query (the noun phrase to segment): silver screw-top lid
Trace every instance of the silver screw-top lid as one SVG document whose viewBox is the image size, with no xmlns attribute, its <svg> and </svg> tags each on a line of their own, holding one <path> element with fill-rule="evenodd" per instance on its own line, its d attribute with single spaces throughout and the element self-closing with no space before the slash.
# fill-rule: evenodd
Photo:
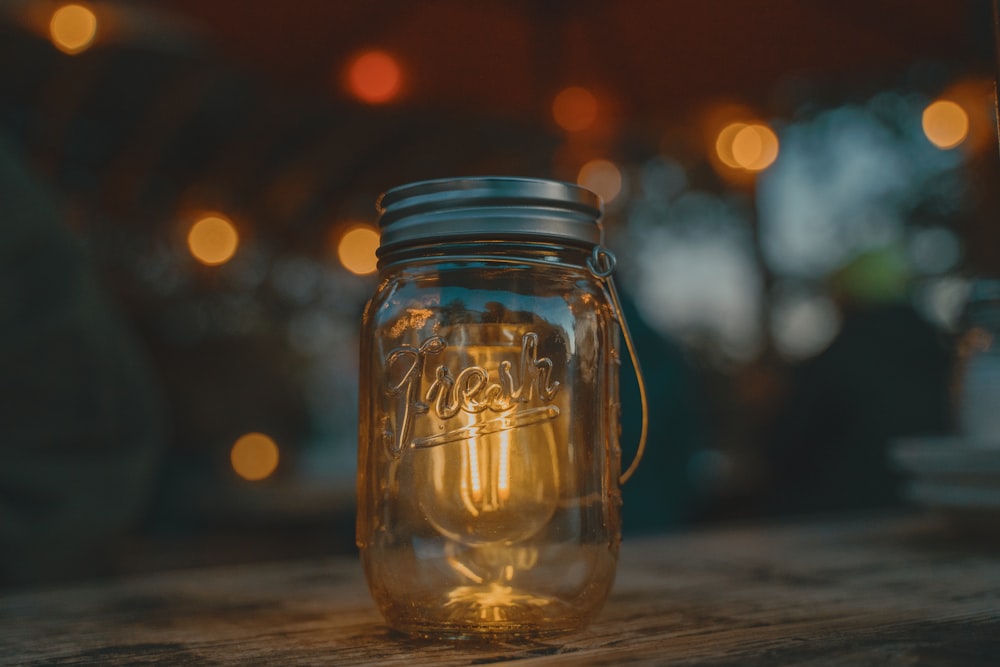
<svg viewBox="0 0 1000 667">
<path fill-rule="evenodd" d="M 571 183 L 533 178 L 491 176 L 432 180 L 412 183 L 388 190 L 377 201 L 378 220 L 381 232 L 379 255 L 405 246 L 443 241 L 548 241 L 592 248 L 601 242 L 600 222 L 603 214 L 602 200 L 591 191 Z"/>
</svg>

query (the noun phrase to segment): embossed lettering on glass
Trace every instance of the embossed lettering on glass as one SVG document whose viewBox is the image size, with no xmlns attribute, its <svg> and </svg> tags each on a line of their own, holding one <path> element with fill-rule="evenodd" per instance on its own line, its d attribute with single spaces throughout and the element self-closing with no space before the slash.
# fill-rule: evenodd
<svg viewBox="0 0 1000 667">
<path fill-rule="evenodd" d="M 611 277 L 611 255 L 602 247 L 599 198 L 575 185 L 534 179 L 478 178 L 422 182 L 390 190 L 380 200 L 380 284 L 364 312 L 362 342 L 357 539 L 371 592 L 390 626 L 427 637 L 536 636 L 581 628 L 597 613 L 611 589 L 618 555 L 620 491 L 618 375 L 621 322 Z"/>
</svg>

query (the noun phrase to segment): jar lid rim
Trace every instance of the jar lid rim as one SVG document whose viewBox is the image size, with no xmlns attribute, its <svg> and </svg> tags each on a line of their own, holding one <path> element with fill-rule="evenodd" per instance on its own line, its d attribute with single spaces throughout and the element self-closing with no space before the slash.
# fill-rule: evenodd
<svg viewBox="0 0 1000 667">
<path fill-rule="evenodd" d="M 533 241 L 546 239 L 592 246 L 600 242 L 603 204 L 599 196 L 584 187 L 571 183 L 541 178 L 500 176 L 479 176 L 428 180 L 409 183 L 389 189 L 379 197 L 376 206 L 381 234 L 380 252 L 391 247 L 438 240 L 480 240 L 505 239 Z"/>
</svg>

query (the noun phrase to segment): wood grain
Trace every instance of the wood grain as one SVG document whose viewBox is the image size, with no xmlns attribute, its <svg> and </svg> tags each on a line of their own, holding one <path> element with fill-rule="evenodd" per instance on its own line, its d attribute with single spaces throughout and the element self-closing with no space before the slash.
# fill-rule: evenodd
<svg viewBox="0 0 1000 667">
<path fill-rule="evenodd" d="M 370 601 L 358 562 L 352 558 L 191 570 L 0 595 L 0 664 L 35 665 L 98 664 L 188 664 L 473 665 L 499 663 L 526 665 L 691 665 L 856 664 L 993 666 L 1000 663 L 1000 548 L 954 535 L 929 517 L 884 517 L 787 525 L 733 527 L 625 542 L 615 592 L 596 622 L 586 631 L 552 640 L 511 644 L 436 643 L 411 639 L 389 631 Z"/>
</svg>

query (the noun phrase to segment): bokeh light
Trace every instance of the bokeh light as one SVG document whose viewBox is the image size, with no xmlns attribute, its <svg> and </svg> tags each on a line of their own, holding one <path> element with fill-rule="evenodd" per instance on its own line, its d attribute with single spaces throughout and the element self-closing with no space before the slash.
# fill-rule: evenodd
<svg viewBox="0 0 1000 667">
<path fill-rule="evenodd" d="M 781 157 L 758 181 L 756 190 L 761 249 L 766 262 L 775 273 L 821 281 L 856 254 L 876 246 L 908 244 L 907 226 L 916 205 L 936 212 L 923 219 L 923 226 L 951 226 L 953 211 L 961 210 L 963 191 L 948 180 L 961 156 L 936 149 L 929 143 L 916 122 L 925 105 L 906 93 L 882 93 L 864 105 L 847 104 L 783 126 Z M 959 250 L 947 235 L 931 234 L 909 249 L 915 259 L 922 258 L 921 272 L 942 271 L 953 264 Z M 941 252 L 928 252 L 927 244 L 942 245 Z M 942 187 L 927 185 L 945 183 Z"/>
<path fill-rule="evenodd" d="M 773 130 L 765 124 L 735 122 L 727 125 L 717 134 L 716 151 L 719 158 L 724 164 L 732 168 L 755 172 L 764 170 L 774 162 L 779 153 L 779 141 Z"/>
<path fill-rule="evenodd" d="M 924 133 L 930 142 L 942 150 L 952 149 L 963 143 L 968 135 L 969 129 L 969 117 L 964 108 L 954 101 L 941 99 L 932 103 L 925 108 L 922 115 L 922 125 Z"/>
<path fill-rule="evenodd" d="M 839 332 L 841 325 L 841 318 L 837 307 L 833 300 L 824 293 L 799 286 L 778 282 L 775 286 L 771 299 L 770 326 L 776 350 L 786 359 L 791 360 L 803 359 L 816 355 L 828 346 Z"/>
<path fill-rule="evenodd" d="M 779 142 L 777 136 L 771 128 L 762 124 L 751 124 L 739 131 L 733 139 L 733 157 L 741 167 L 750 171 L 761 171 L 767 168 L 776 160 L 779 150 Z"/>
<path fill-rule="evenodd" d="M 689 194 L 676 206 L 681 222 L 648 229 L 634 248 L 632 257 L 637 273 L 631 287 L 639 309 L 650 325 L 688 346 L 711 346 L 732 360 L 750 360 L 759 352 L 762 336 L 763 283 L 755 262 L 752 241 L 743 223 L 715 197 L 702 194 Z M 708 233 L 690 233 L 693 224 L 707 224 Z"/>
<path fill-rule="evenodd" d="M 607 203 L 611 202 L 617 198 L 623 189 L 623 177 L 620 169 L 613 162 L 603 159 L 594 159 L 583 165 L 578 174 L 577 179 L 578 184 L 591 190 L 597 194 Z"/>
<path fill-rule="evenodd" d="M 593 125 L 597 119 L 598 113 L 598 102 L 594 94 L 585 88 L 578 86 L 569 86 L 558 93 L 553 100 L 552 107 L 553 118 L 557 125 L 567 131 L 573 132 L 585 130 Z"/>
<path fill-rule="evenodd" d="M 279 458 L 279 448 L 273 439 L 265 434 L 256 432 L 252 432 L 241 436 L 231 448 L 230 459 L 233 470 L 241 477 L 250 481 L 259 481 L 271 476 L 278 466 Z"/>
<path fill-rule="evenodd" d="M 370 104 L 382 104 L 390 101 L 398 95 L 401 89 L 403 77 L 401 67 L 395 58 L 388 53 L 380 50 L 368 50 L 359 54 L 350 62 L 347 72 L 347 82 L 350 93 L 363 102 Z"/>
<path fill-rule="evenodd" d="M 377 271 L 377 262 L 376 251 L 379 245 L 379 233 L 373 227 L 366 225 L 358 225 L 348 229 L 339 239 L 337 243 L 337 255 L 340 262 L 345 269 L 357 275 L 366 275 Z"/>
<path fill-rule="evenodd" d="M 963 312 L 967 303 L 970 287 L 969 281 L 965 278 L 955 275 L 947 275 L 938 277 L 919 283 L 916 287 L 914 297 L 914 304 L 922 314 L 932 322 L 949 330 L 954 331 L 961 326 Z"/>
<path fill-rule="evenodd" d="M 924 275 L 942 274 L 955 268 L 963 254 L 962 244 L 955 232 L 947 228 L 938 226 L 921 228 L 913 231 L 909 240 L 908 259 L 914 270 Z"/>
<path fill-rule="evenodd" d="M 968 131 L 961 144 L 963 151 L 969 154 L 976 154 L 996 150 L 997 132 L 996 118 L 995 85 L 992 77 L 981 74 L 961 79 L 949 86 L 938 96 L 937 100 L 947 100 L 959 105 L 968 117 Z"/>
<path fill-rule="evenodd" d="M 53 13 L 49 25 L 49 33 L 52 44 L 65 53 L 72 55 L 80 53 L 89 48 L 93 43 L 97 33 L 98 23 L 95 13 L 88 6 L 73 3 L 61 6 Z"/>
<path fill-rule="evenodd" d="M 737 170 L 740 166 L 736 161 L 732 153 L 732 146 L 735 136 L 746 127 L 746 123 L 731 123 L 727 125 L 718 133 L 715 144 L 716 152 L 720 160 L 727 166 Z"/>
<path fill-rule="evenodd" d="M 193 257 L 205 265 L 214 266 L 226 263 L 235 255 L 239 242 L 239 236 L 235 226 L 229 219 L 217 213 L 213 213 L 202 217 L 193 224 L 188 232 L 187 241 L 188 247 Z"/>
</svg>

